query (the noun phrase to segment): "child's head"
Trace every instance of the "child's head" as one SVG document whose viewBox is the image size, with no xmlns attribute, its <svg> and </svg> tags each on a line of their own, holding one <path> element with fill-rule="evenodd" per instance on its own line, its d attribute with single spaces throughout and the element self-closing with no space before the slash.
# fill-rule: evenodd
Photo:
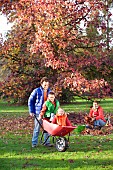
<svg viewBox="0 0 113 170">
<path fill-rule="evenodd" d="M 52 102 L 54 102 L 55 98 L 55 93 L 51 91 L 48 95 L 48 99 Z"/>
<path fill-rule="evenodd" d="M 59 108 L 57 112 L 57 115 L 60 116 L 64 115 L 65 113 L 65 111 L 61 108 Z"/>
</svg>

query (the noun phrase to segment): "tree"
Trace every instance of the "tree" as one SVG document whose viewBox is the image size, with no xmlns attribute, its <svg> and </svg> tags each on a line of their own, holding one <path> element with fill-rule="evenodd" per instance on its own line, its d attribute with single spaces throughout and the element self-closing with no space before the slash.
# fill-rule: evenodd
<svg viewBox="0 0 113 170">
<path fill-rule="evenodd" d="M 69 88 L 79 95 L 83 95 L 86 91 L 90 93 L 89 87 L 93 89 L 95 94 L 97 92 L 100 86 L 99 84 L 97 89 L 91 81 L 90 83 L 91 75 L 92 72 L 92 78 L 96 81 L 98 77 L 94 76 L 95 72 L 99 72 L 101 76 L 99 77 L 98 82 L 106 75 L 106 71 L 109 67 L 104 67 L 104 70 L 101 70 L 103 63 L 101 60 L 103 59 L 106 66 L 107 66 L 108 60 L 106 60 L 106 53 L 105 48 L 103 51 L 104 44 L 97 40 L 95 44 L 95 38 L 94 40 L 86 34 L 83 33 L 84 29 L 81 28 L 81 23 L 83 20 L 84 28 L 91 28 L 91 18 L 95 18 L 95 22 L 98 21 L 98 11 L 103 10 L 104 6 L 103 1 L 97 0 L 88 0 L 87 2 L 83 0 L 70 1 L 56 0 L 52 1 L 50 0 L 46 1 L 40 0 L 20 0 L 18 1 L 6 1 L 0 4 L 2 5 L 2 13 L 6 14 L 10 22 L 15 22 L 15 25 L 11 34 L 8 34 L 8 40 L 4 43 L 3 52 L 3 56 L 6 63 L 7 61 L 7 66 L 11 71 L 8 77 L 8 81 L 13 82 L 27 82 L 27 88 L 24 83 L 21 84 L 26 88 L 26 92 L 32 84 L 28 85 L 31 80 L 27 74 L 27 73 L 31 73 L 33 79 L 34 75 L 38 72 L 38 77 L 37 81 L 39 81 L 40 77 L 46 74 L 52 75 L 55 74 L 54 79 L 56 89 Z M 12 90 L 8 96 L 13 94 L 14 90 L 18 96 L 22 91 L 17 92 L 17 85 L 15 89 L 12 84 L 8 82 Z M 5 83 L 2 87 L 4 90 L 5 95 L 8 93 L 6 89 L 6 80 Z M 24 73 L 25 80 L 22 76 L 23 72 Z M 102 80 L 103 84 L 106 82 Z M 23 93 L 22 99 L 25 95 Z M 97 48 L 99 50 L 94 50 Z M 101 89 L 102 92 L 102 86 Z"/>
<path fill-rule="evenodd" d="M 29 95 L 33 89 L 40 85 L 40 81 L 41 77 L 45 76 L 45 74 L 49 77 L 47 78 L 51 78 L 50 82 L 52 82 L 56 81 L 54 75 L 55 77 L 54 72 L 57 76 L 57 72 L 50 67 L 47 68 L 45 67 L 43 58 L 40 57 L 40 54 L 35 55 L 37 54 L 31 55 L 27 49 L 27 38 L 25 37 L 22 38 L 22 44 L 20 45 L 16 44 L 15 46 L 13 42 L 13 37 L 15 36 L 17 29 L 16 31 L 12 30 L 11 32 L 11 36 L 4 45 L 3 52 L 2 67 L 2 72 L 4 72 L 3 70 L 5 70 L 5 79 L 3 77 L 2 85 L 2 89 L 3 95 L 6 99 L 6 95 L 8 97 L 7 100 L 10 101 L 18 102 L 24 104 L 26 103 Z M 8 46 L 9 43 L 11 48 L 8 48 L 8 50 L 4 50 L 7 49 L 4 47 Z"/>
</svg>

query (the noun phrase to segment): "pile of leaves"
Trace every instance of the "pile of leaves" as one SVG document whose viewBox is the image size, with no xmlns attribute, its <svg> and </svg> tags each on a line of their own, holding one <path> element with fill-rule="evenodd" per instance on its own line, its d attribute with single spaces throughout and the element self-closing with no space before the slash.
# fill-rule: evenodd
<svg viewBox="0 0 113 170">
<path fill-rule="evenodd" d="M 84 120 L 85 113 L 81 112 L 80 113 L 70 112 L 69 114 L 68 112 L 68 117 L 72 124 L 75 125 L 79 125 L 77 124 L 82 125 L 85 123 Z"/>
<path fill-rule="evenodd" d="M 9 132 L 16 134 L 14 135 L 19 134 L 19 135 L 26 134 L 32 134 L 34 125 L 34 118 L 29 117 L 31 116 L 23 117 L 25 116 L 17 117 L 10 117 L 10 118 L 7 116 L 4 117 L 5 116 L 1 117 L 0 122 L 0 134 L 3 135 L 4 135 Z M 104 127 L 100 130 L 94 130 L 86 129 L 80 133 L 83 135 L 88 135 L 86 134 L 95 135 L 104 135 L 109 134 L 113 132 L 113 126 L 106 126 Z M 70 112 L 68 115 L 69 120 L 71 121 L 72 125 L 83 125 L 85 124 L 84 119 L 85 113 L 80 113 Z M 111 119 L 111 125 L 113 125 L 113 119 Z"/>
<path fill-rule="evenodd" d="M 20 135 L 27 133 L 25 134 L 31 134 L 33 130 L 33 120 L 30 116 L 26 117 L 20 116 L 22 117 L 14 117 L 16 118 L 12 117 L 13 118 L 5 117 L 6 118 L 2 117 L 0 120 L 0 125 L 1 123 L 0 129 L 0 133 L 3 135 L 9 132 L 17 134 L 21 134 Z"/>
<path fill-rule="evenodd" d="M 110 126 L 105 126 L 100 129 L 102 130 L 93 129 L 89 129 L 85 128 L 81 133 L 83 135 L 105 135 L 113 133 L 113 119 L 111 116 L 110 122 Z M 73 112 L 69 113 L 68 117 L 72 124 L 75 125 L 84 125 L 85 123 L 85 122 L 84 118 L 86 114 L 84 113 L 78 113 Z M 106 118 L 106 115 L 105 116 Z"/>
<path fill-rule="evenodd" d="M 89 135 L 87 134 L 92 135 L 107 135 L 113 133 L 113 126 L 104 126 L 104 128 L 103 126 L 101 130 L 93 129 L 87 129 L 87 128 L 80 133 L 83 135 Z"/>
</svg>

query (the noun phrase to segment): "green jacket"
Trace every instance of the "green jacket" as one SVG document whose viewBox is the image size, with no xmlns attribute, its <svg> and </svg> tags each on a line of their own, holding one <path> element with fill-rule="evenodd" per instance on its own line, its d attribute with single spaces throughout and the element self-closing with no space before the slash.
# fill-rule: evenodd
<svg viewBox="0 0 113 170">
<path fill-rule="evenodd" d="M 52 101 L 47 100 L 45 104 L 46 104 L 47 110 L 44 115 L 44 117 L 51 117 L 51 113 L 57 114 L 56 113 L 60 105 L 59 101 L 57 100 L 55 100 L 56 104 L 56 108 L 51 102 Z"/>
</svg>

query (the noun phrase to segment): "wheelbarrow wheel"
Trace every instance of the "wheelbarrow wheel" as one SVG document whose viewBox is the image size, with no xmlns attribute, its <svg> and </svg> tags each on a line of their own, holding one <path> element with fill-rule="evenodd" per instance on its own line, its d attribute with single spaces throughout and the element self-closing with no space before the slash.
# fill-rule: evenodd
<svg viewBox="0 0 113 170">
<path fill-rule="evenodd" d="M 59 152 L 63 152 L 67 150 L 66 149 L 68 148 L 68 140 L 64 137 L 59 137 L 56 141 L 56 148 Z"/>
</svg>

